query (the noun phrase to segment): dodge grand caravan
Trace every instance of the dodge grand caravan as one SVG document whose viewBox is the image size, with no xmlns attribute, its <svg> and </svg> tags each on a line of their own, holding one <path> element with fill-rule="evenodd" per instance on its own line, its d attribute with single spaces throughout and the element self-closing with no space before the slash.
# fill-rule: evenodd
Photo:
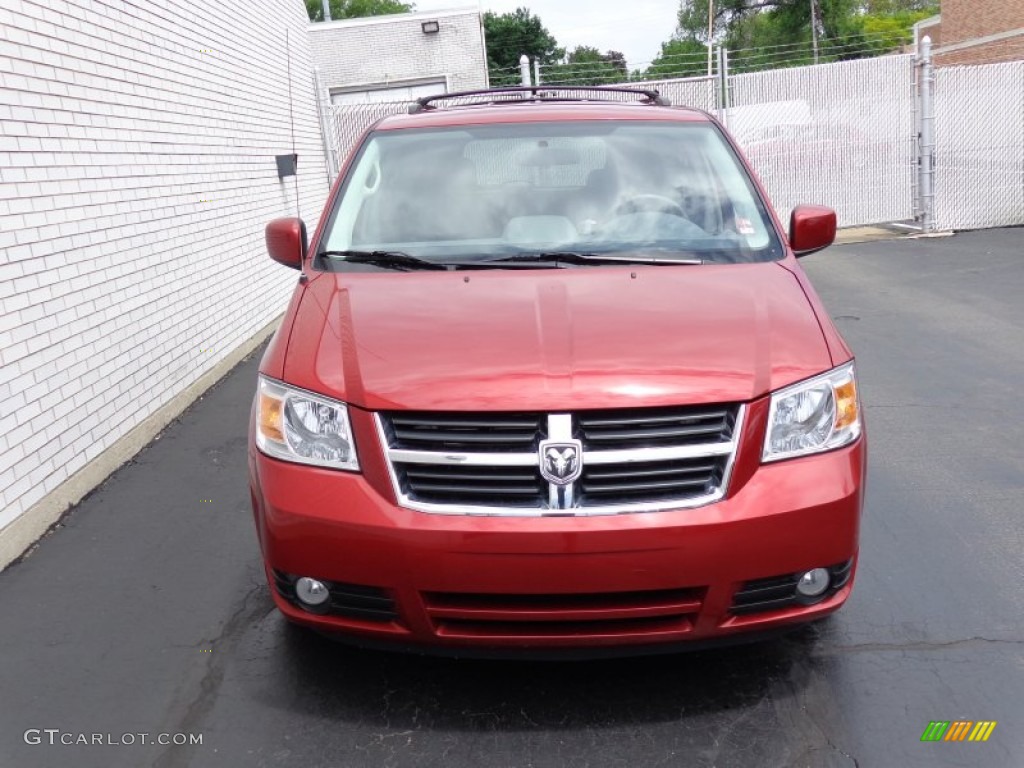
<svg viewBox="0 0 1024 768">
<path fill-rule="evenodd" d="M 687 648 L 823 618 L 848 600 L 856 566 L 866 453 L 854 361 L 795 258 L 832 244 L 836 214 L 818 206 L 798 206 L 785 231 L 733 140 L 713 117 L 696 109 L 670 107 L 655 91 L 510 90 L 422 99 L 409 113 L 378 121 L 350 155 L 309 244 L 300 219 L 271 221 L 265 234 L 270 257 L 301 272 L 285 316 L 262 361 L 252 415 L 249 466 L 254 514 L 273 601 L 288 620 L 360 642 L 454 653 L 634 653 Z"/>
</svg>

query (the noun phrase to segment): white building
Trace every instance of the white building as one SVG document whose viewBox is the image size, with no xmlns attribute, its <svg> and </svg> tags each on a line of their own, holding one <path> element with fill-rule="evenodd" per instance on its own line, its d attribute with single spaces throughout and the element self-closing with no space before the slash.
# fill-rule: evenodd
<svg viewBox="0 0 1024 768">
<path fill-rule="evenodd" d="M 240 13 L 236 5 L 193 0 L 166 3 L 0 0 L 0 413 L 0 570 L 38 537 L 68 508 L 130 456 L 269 332 L 285 306 L 297 275 L 267 258 L 263 230 L 269 219 L 300 213 L 313 225 L 329 190 L 312 80 L 307 15 L 301 0 L 261 0 L 258 13 Z M 298 153 L 299 177 L 279 178 L 274 156 Z"/>
<path fill-rule="evenodd" d="M 327 90 L 333 103 L 342 104 L 404 101 L 435 93 L 488 88 L 486 53 L 481 15 L 477 7 L 466 9 L 421 12 L 314 23 L 308 27 L 314 65 L 320 69 L 321 86 Z"/>
</svg>

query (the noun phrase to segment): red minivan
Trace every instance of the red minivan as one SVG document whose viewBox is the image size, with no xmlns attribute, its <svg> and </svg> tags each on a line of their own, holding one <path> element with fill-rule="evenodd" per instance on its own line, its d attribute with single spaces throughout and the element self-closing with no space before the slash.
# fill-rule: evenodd
<svg viewBox="0 0 1024 768">
<path fill-rule="evenodd" d="M 265 234 L 271 258 L 302 272 L 285 316 L 262 361 L 250 430 L 249 467 L 254 514 L 272 596 L 286 619 L 359 642 L 456 654 L 631 653 L 684 649 L 819 619 L 839 608 L 850 595 L 856 564 L 867 452 L 853 358 L 796 260 L 833 243 L 836 214 L 816 205 L 795 208 L 786 233 L 728 132 L 703 110 L 672 107 L 653 91 L 545 88 L 501 90 L 422 99 L 411 111 L 376 123 L 349 157 L 309 245 L 300 219 L 271 221 Z"/>
</svg>

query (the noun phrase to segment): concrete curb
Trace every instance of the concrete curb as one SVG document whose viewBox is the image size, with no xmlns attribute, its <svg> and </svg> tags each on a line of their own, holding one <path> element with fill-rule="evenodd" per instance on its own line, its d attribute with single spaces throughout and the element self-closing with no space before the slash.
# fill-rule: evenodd
<svg viewBox="0 0 1024 768">
<path fill-rule="evenodd" d="M 834 245 L 844 245 L 896 239 L 919 239 L 951 236 L 956 233 L 951 231 L 935 232 L 926 233 L 907 228 L 901 228 L 891 225 L 882 225 L 878 226 L 871 226 L 851 227 L 838 230 Z"/>
<path fill-rule="evenodd" d="M 280 315 L 247 341 L 237 347 L 205 374 L 138 425 L 123 437 L 10 523 L 0 530 L 0 571 L 29 551 L 36 542 L 71 508 L 147 445 L 164 429 L 193 403 L 273 334 L 281 320 Z"/>
</svg>

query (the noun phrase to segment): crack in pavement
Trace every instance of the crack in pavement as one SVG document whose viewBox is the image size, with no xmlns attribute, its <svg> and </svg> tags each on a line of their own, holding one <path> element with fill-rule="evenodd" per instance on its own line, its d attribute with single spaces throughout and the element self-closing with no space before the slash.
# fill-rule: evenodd
<svg viewBox="0 0 1024 768">
<path fill-rule="evenodd" d="M 859 768 L 858 760 L 838 746 L 831 730 L 837 720 L 828 716 L 827 710 L 831 703 L 830 695 L 822 678 L 813 673 L 814 661 L 810 659 L 793 665 L 788 674 L 773 681 L 770 696 L 778 725 L 786 735 L 786 744 L 792 747 L 784 765 L 803 765 L 805 760 L 825 750 L 840 756 L 855 768 Z"/>
<path fill-rule="evenodd" d="M 764 714 L 760 711 L 763 705 L 771 706 L 770 694 L 766 692 L 754 703 L 745 709 L 734 712 L 729 720 L 713 737 L 710 753 L 706 755 L 705 763 L 714 766 L 722 756 L 723 747 L 732 746 L 729 742 L 732 734 L 738 732 L 740 727 L 756 716 Z"/>
<path fill-rule="evenodd" d="M 848 760 L 852 762 L 854 768 L 861 768 L 858 760 L 850 754 L 844 751 L 835 744 L 826 732 L 822 731 L 824 737 L 829 748 L 841 755 Z"/>
<path fill-rule="evenodd" d="M 942 642 L 934 642 L 918 641 L 903 643 L 888 643 L 880 642 L 845 645 L 835 645 L 825 649 L 819 649 L 814 652 L 814 656 L 824 656 L 837 655 L 849 652 L 919 651 L 929 651 L 946 649 L 977 644 L 1018 645 L 1023 644 L 1024 640 L 1012 639 L 990 638 L 978 636 Z"/>
<path fill-rule="evenodd" d="M 226 664 L 247 626 L 269 610 L 266 599 L 266 584 L 253 585 L 243 598 L 241 604 L 225 621 L 218 635 L 210 641 L 203 641 L 199 645 L 212 647 L 217 653 L 209 654 L 207 667 L 198 684 L 198 689 L 185 706 L 183 715 L 175 721 L 177 725 L 164 730 L 175 733 L 191 733 L 212 709 L 224 677 Z M 197 745 L 169 745 L 153 763 L 154 768 L 175 768 L 188 766 Z"/>
</svg>

